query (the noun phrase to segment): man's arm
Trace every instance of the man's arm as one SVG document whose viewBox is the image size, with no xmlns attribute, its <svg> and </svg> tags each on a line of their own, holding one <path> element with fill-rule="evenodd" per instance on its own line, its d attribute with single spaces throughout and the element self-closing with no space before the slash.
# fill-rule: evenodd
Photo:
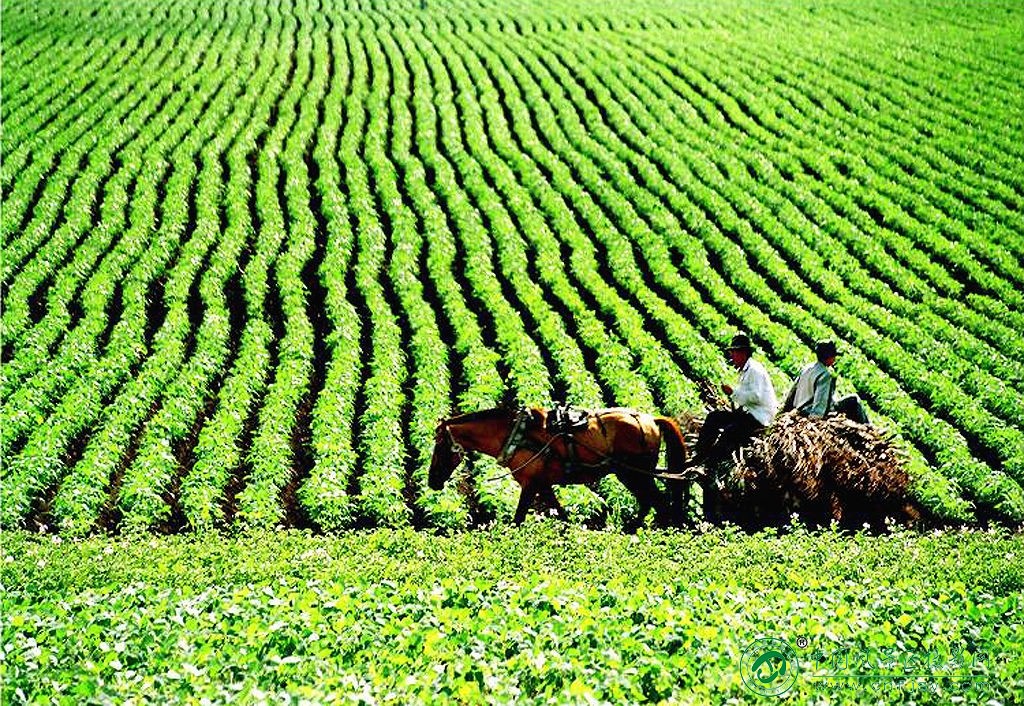
<svg viewBox="0 0 1024 706">
<path fill-rule="evenodd" d="M 793 409 L 795 395 L 799 378 L 790 386 L 790 388 L 783 403 L 781 411 L 783 412 L 787 412 Z"/>
</svg>

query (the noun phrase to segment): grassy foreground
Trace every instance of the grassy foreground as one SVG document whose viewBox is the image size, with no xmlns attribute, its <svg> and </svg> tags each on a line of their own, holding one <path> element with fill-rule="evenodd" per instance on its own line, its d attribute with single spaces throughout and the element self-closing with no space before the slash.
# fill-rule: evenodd
<svg viewBox="0 0 1024 706">
<path fill-rule="evenodd" d="M 1021 589 L 1024 585 L 1024 539 L 1002 531 L 869 536 L 795 531 L 747 536 L 728 529 L 701 534 L 646 532 L 631 536 L 535 522 L 517 530 L 502 527 L 445 537 L 410 531 L 378 531 L 327 537 L 289 533 L 68 540 L 14 533 L 3 535 L 2 703 L 218 702 L 473 703 L 737 703 L 775 701 L 747 689 L 741 671 L 744 649 L 757 638 L 783 639 L 794 648 L 799 675 L 782 697 L 793 703 L 901 701 L 907 694 L 920 703 L 1020 703 L 1024 690 Z M 908 680 L 894 678 L 905 673 L 928 675 Z"/>
</svg>

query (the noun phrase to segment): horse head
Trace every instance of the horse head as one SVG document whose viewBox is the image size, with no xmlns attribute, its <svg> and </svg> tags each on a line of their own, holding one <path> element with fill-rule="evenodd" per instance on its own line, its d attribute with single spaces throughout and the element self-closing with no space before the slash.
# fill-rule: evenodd
<svg viewBox="0 0 1024 706">
<path fill-rule="evenodd" d="M 448 426 L 449 420 L 444 420 L 438 424 L 435 433 L 435 441 L 428 476 L 428 486 L 434 490 L 441 490 L 454 471 L 459 465 L 463 459 L 464 451 L 455 441 Z"/>
</svg>

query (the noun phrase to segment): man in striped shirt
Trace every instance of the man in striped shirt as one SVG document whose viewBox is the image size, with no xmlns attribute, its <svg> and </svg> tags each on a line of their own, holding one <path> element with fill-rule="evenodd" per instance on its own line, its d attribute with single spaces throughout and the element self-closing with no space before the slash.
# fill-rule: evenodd
<svg viewBox="0 0 1024 706">
<path fill-rule="evenodd" d="M 844 414 L 855 422 L 868 424 L 868 418 L 858 397 L 854 395 L 844 397 L 837 401 L 834 397 L 836 378 L 832 370 L 838 351 L 834 341 L 826 340 L 817 343 L 815 347 L 816 361 L 804 367 L 787 395 L 781 411 L 786 412 L 794 409 L 806 416 L 820 418 L 833 411 Z"/>
</svg>

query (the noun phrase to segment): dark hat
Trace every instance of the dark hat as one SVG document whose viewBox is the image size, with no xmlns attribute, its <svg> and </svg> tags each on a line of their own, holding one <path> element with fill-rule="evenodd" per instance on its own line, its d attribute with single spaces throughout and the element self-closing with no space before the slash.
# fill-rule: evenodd
<svg viewBox="0 0 1024 706">
<path fill-rule="evenodd" d="M 814 351 L 819 359 L 824 359 L 838 355 L 836 344 L 833 340 L 823 340 L 816 343 Z"/>
<path fill-rule="evenodd" d="M 731 343 L 725 350 L 727 351 L 740 350 L 745 350 L 752 353 L 753 349 L 749 336 L 747 334 L 740 332 L 733 336 Z"/>
</svg>

